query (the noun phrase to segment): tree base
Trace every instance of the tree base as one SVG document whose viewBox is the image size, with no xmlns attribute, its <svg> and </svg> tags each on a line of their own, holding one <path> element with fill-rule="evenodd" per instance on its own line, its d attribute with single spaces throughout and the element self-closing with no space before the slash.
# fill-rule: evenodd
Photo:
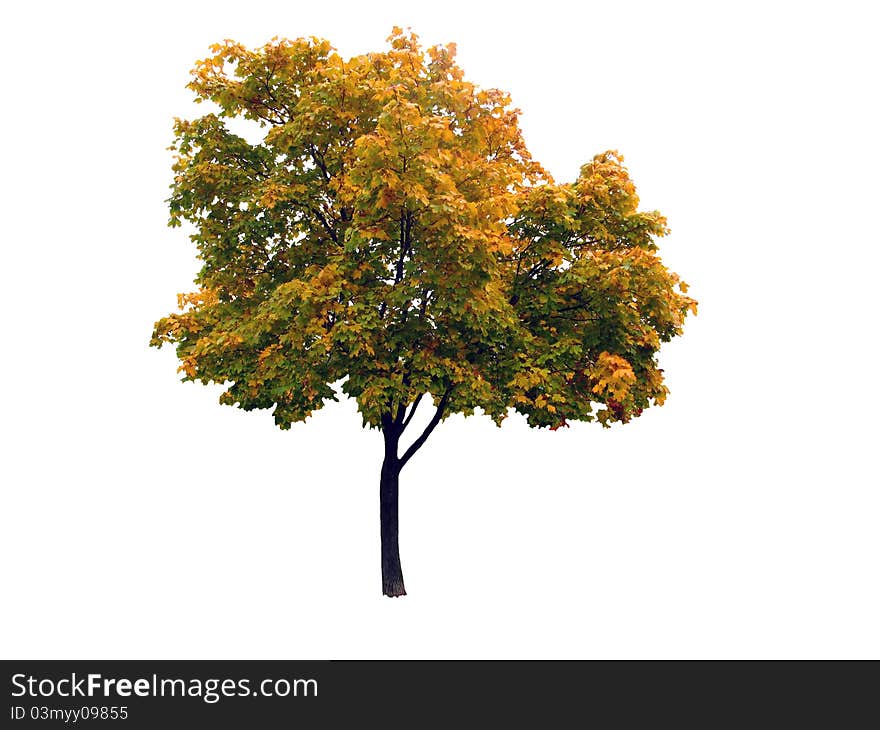
<svg viewBox="0 0 880 730">
<path fill-rule="evenodd" d="M 389 586 L 383 586 L 383 595 L 389 597 L 399 597 L 407 595 L 404 587 L 402 583 Z"/>
</svg>

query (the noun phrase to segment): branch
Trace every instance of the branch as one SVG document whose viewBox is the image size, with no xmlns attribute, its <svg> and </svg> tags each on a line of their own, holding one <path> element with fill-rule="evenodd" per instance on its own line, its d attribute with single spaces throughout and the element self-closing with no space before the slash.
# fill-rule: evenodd
<svg viewBox="0 0 880 730">
<path fill-rule="evenodd" d="M 252 169 L 257 176 L 264 179 L 268 177 L 269 173 L 264 162 L 258 158 L 256 163 L 252 160 L 249 159 L 239 152 L 231 151 L 229 155 L 241 164 Z"/>
<path fill-rule="evenodd" d="M 576 294 L 571 298 L 578 303 L 568 306 L 562 307 L 556 310 L 558 312 L 563 312 L 589 308 L 590 303 L 583 301 L 581 294 Z"/>
<path fill-rule="evenodd" d="M 520 297 L 518 292 L 529 283 L 534 275 L 540 273 L 542 269 L 550 262 L 544 259 L 540 261 L 529 270 L 521 281 L 518 280 L 520 265 L 523 259 L 519 259 L 517 266 L 517 272 L 514 278 L 509 303 L 515 305 L 518 301 Z"/>
<path fill-rule="evenodd" d="M 339 245 L 338 237 L 330 225 L 325 217 L 318 208 L 314 207 L 308 208 L 315 214 L 335 244 Z"/>
<path fill-rule="evenodd" d="M 441 420 L 445 410 L 450 395 L 452 391 L 451 385 L 444 393 L 431 420 L 428 424 L 423 432 L 411 445 L 399 460 L 399 467 L 402 468 L 414 454 L 418 451 Z"/>
<path fill-rule="evenodd" d="M 398 284 L 403 279 L 405 258 L 410 251 L 410 232 L 409 213 L 402 207 L 399 223 L 400 229 L 400 253 L 396 264 L 394 284 Z"/>
<path fill-rule="evenodd" d="M 395 415 L 393 421 L 395 425 L 399 425 L 403 422 L 406 411 L 406 404 L 402 402 L 398 404 Z M 401 426 L 401 431 L 403 430 Z"/>
<path fill-rule="evenodd" d="M 531 280 L 534 275 L 540 272 L 542 268 L 546 267 L 548 261 L 543 259 L 540 261 L 528 271 L 523 280 L 523 284 L 528 281 Z"/>
<path fill-rule="evenodd" d="M 412 405 L 411 409 L 409 413 L 405 419 L 402 424 L 402 430 L 406 429 L 413 417 L 418 407 L 420 402 L 424 395 L 424 393 L 420 393 L 414 401 Z"/>
<path fill-rule="evenodd" d="M 244 101 L 248 104 L 252 105 L 248 110 L 260 119 L 274 125 L 284 125 L 286 121 L 277 109 L 256 98 L 245 98 Z M 272 115 L 257 112 L 253 105 L 258 105 L 272 112 Z"/>
<path fill-rule="evenodd" d="M 398 434 L 402 433 L 406 425 L 402 425 L 406 414 L 406 401 L 401 401 L 398 405 L 396 414 L 394 417 L 393 422 L 395 426 L 400 426 Z M 408 372 L 405 372 L 402 378 L 402 383 L 404 387 L 408 386 L 410 383 L 410 377 Z M 397 358 L 396 353 L 394 358 Z"/>
<path fill-rule="evenodd" d="M 316 165 L 322 173 L 326 183 L 331 180 L 331 176 L 326 166 L 323 154 L 319 153 L 317 149 L 313 144 L 309 144 L 308 147 L 313 160 Z"/>
</svg>

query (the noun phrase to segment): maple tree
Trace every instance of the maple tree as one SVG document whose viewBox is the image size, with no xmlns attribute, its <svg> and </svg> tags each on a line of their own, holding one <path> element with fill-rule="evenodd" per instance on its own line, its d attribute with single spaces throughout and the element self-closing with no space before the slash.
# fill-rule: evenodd
<svg viewBox="0 0 880 730">
<path fill-rule="evenodd" d="M 639 210 L 637 192 L 618 152 L 603 152 L 584 165 L 573 183 L 557 183 L 528 153 L 507 93 L 470 84 L 455 61 L 455 44 L 423 48 L 414 34 L 394 28 L 386 51 L 343 59 L 325 39 L 276 39 L 253 51 L 231 40 L 212 46 L 212 55 L 196 64 L 189 85 L 197 100 L 214 102 L 217 110 L 191 121 L 175 120 L 175 174 L 170 200 L 170 226 L 190 222 L 202 264 L 195 293 L 179 295 L 179 311 L 157 321 L 151 344 L 175 343 L 185 379 L 226 385 L 220 402 L 246 409 L 272 409 L 277 425 L 286 429 L 336 398 L 335 384 L 356 401 L 365 425 L 382 430 L 385 449 L 380 478 L 381 565 L 384 595 L 405 595 L 398 548 L 398 488 L 400 472 L 445 417 L 481 411 L 499 424 L 514 410 L 532 426 L 555 429 L 574 421 L 627 422 L 668 394 L 656 358 L 661 343 L 681 333 L 686 314 L 697 309 L 683 282 L 661 264 L 655 239 L 668 232 L 662 215 Z M 402 439 L 421 403 L 433 400 L 434 412 L 426 427 L 406 445 Z M 248 119 L 262 127 L 257 144 L 230 131 L 226 118 Z"/>
</svg>

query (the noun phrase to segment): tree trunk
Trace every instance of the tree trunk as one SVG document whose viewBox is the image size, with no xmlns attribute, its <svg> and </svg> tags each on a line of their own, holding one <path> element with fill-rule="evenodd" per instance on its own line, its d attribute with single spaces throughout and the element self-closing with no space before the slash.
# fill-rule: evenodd
<svg viewBox="0 0 880 730">
<path fill-rule="evenodd" d="M 380 482 L 380 510 L 381 556 L 383 595 L 393 597 L 406 595 L 400 562 L 398 538 L 398 499 L 399 477 L 401 467 L 397 455 L 398 436 L 385 432 L 385 456 L 382 467 Z"/>
</svg>

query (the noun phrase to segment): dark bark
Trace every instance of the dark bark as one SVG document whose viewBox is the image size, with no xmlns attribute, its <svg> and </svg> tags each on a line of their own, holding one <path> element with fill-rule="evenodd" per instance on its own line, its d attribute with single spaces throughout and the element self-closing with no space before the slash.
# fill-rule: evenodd
<svg viewBox="0 0 880 730">
<path fill-rule="evenodd" d="M 383 595 L 393 597 L 406 595 L 400 561 L 398 537 L 398 504 L 400 463 L 397 457 L 397 448 L 399 436 L 394 429 L 384 430 L 385 442 L 385 455 L 382 466 L 380 482 L 380 510 L 381 556 Z"/>
<path fill-rule="evenodd" d="M 382 416 L 381 427 L 384 438 L 385 450 L 380 479 L 380 522 L 383 595 L 394 597 L 406 595 L 400 561 L 398 535 L 399 476 L 402 468 L 421 447 L 442 419 L 452 391 L 450 386 L 442 396 L 432 418 L 422 433 L 410 446 L 401 457 L 397 455 L 401 435 L 407 428 L 424 394 L 417 395 L 408 415 L 404 404 L 397 407 L 396 416 L 392 410 Z"/>
<path fill-rule="evenodd" d="M 399 460 L 399 465 L 401 469 L 409 460 L 421 447 L 442 419 L 452 390 L 450 387 L 444 393 L 440 400 L 434 415 L 422 434 L 414 441 Z"/>
</svg>

